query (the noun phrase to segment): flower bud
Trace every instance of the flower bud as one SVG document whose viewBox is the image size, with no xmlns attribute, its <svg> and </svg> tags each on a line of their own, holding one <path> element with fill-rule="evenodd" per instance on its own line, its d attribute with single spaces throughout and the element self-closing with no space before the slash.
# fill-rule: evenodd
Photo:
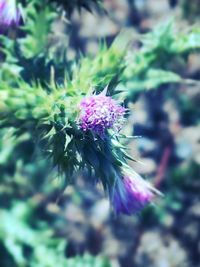
<svg viewBox="0 0 200 267">
<path fill-rule="evenodd" d="M 81 111 L 80 116 L 80 124 L 83 131 L 91 130 L 92 131 L 100 135 L 103 135 L 106 129 L 112 129 L 115 131 L 119 131 L 121 128 L 124 120 L 125 108 L 119 105 L 115 100 L 110 97 L 103 94 L 98 94 L 100 95 L 94 95 L 87 97 L 86 97 L 81 101 L 80 106 Z"/>
<path fill-rule="evenodd" d="M 122 214 L 131 215 L 136 213 L 140 211 L 147 205 L 151 202 L 154 196 L 154 191 L 156 191 L 147 181 L 143 180 L 141 176 L 136 173 L 131 174 L 133 175 L 128 176 L 124 176 L 122 179 L 118 180 L 114 188 L 110 194 L 110 198 L 112 206 L 113 206 L 114 210 L 117 214 L 122 213 Z"/>
</svg>

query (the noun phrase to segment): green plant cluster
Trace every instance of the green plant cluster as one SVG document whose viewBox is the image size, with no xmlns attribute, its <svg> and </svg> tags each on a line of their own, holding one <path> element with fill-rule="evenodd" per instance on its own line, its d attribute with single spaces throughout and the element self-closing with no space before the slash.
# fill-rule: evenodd
<svg viewBox="0 0 200 267">
<path fill-rule="evenodd" d="M 27 266 L 34 267 L 52 267 L 56 265 L 64 267 L 76 267 L 81 266 L 94 267 L 110 267 L 109 263 L 104 258 L 96 257 L 96 258 L 86 254 L 82 257 L 78 256 L 70 259 L 66 259 L 65 252 L 67 245 L 65 240 L 54 237 L 54 233 L 44 223 L 37 221 L 38 225 L 34 225 L 33 221 L 35 221 L 34 212 L 34 202 L 25 203 L 17 201 L 9 212 L 4 209 L 0 209 L 1 222 L 0 231 L 0 244 L 1 248 L 0 257 L 2 266 L 13 266 L 23 267 Z M 31 224 L 33 228 L 29 228 Z"/>
<path fill-rule="evenodd" d="M 130 94 L 134 94 L 139 91 L 140 92 L 151 89 L 156 89 L 165 84 L 179 84 L 183 83 L 194 84 L 199 82 L 197 81 L 193 81 L 184 76 L 184 69 L 187 64 L 188 56 L 192 53 L 198 52 L 200 48 L 200 31 L 198 26 L 191 29 L 186 29 L 182 30 L 177 28 L 173 20 L 167 23 L 159 25 L 150 32 L 141 36 L 136 36 L 135 41 L 141 42 L 140 48 L 135 51 L 128 51 L 126 66 L 124 73 L 125 86 L 130 90 Z"/>
</svg>

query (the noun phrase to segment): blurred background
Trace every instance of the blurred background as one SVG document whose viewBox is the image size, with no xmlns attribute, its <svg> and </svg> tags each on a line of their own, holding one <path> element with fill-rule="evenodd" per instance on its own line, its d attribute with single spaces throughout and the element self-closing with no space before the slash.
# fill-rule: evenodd
<svg viewBox="0 0 200 267">
<path fill-rule="evenodd" d="M 156 63 L 161 69 L 174 70 L 187 80 L 194 79 L 198 83 L 175 83 L 169 82 L 153 85 L 153 90 L 132 90 L 129 97 L 128 106 L 132 112 L 125 130 L 137 137 L 130 141 L 128 145 L 131 155 L 140 162 L 131 163 L 134 169 L 150 181 L 165 195 L 157 200 L 154 205 L 146 208 L 141 214 L 130 217 L 113 215 L 110 210 L 109 203 L 102 191 L 90 186 L 84 179 L 78 178 L 75 186 L 69 186 L 61 191 L 56 175 L 42 155 L 41 151 L 35 149 L 28 136 L 24 135 L 16 141 L 12 136 L 12 130 L 1 132 L 0 145 L 0 172 L 1 176 L 0 193 L 1 213 L 0 234 L 0 267 L 28 266 L 35 267 L 67 266 L 156 267 L 200 267 L 200 116 L 200 84 L 200 54 L 195 51 L 187 54 L 159 57 Z M 72 15 L 70 21 L 57 20 L 53 27 L 54 33 L 50 38 L 51 43 L 57 48 L 67 46 L 67 59 L 72 60 L 76 59 L 78 53 L 95 55 L 98 51 L 99 42 L 102 38 L 109 46 L 120 31 L 126 29 L 131 29 L 135 40 L 130 44 L 136 55 L 140 50 L 140 35 L 151 31 L 159 25 L 166 25 L 172 17 L 178 32 L 195 25 L 200 26 L 200 0 L 104 0 L 105 11 L 95 9 L 93 14 L 84 9 L 79 14 L 76 10 Z M 62 260 L 63 254 L 73 261 L 67 265 L 63 265 Z M 73 260 L 78 256 L 83 256 L 82 260 L 76 266 Z M 144 85 L 131 83 L 126 86 L 140 88 Z M 52 257 L 46 257 L 47 253 Z"/>
</svg>

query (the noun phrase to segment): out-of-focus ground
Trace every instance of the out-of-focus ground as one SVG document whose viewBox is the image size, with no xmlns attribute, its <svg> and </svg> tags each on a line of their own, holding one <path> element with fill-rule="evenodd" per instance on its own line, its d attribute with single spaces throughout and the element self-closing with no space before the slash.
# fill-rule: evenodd
<svg viewBox="0 0 200 267">
<path fill-rule="evenodd" d="M 117 217 L 110 213 L 109 203 L 100 193 L 81 181 L 77 183 L 76 189 L 68 187 L 61 199 L 65 217 L 67 224 L 61 235 L 66 235 L 68 242 L 68 257 L 87 252 L 94 255 L 101 254 L 108 256 L 111 261 L 113 267 L 196 267 L 200 267 L 200 128 L 198 114 L 200 99 L 200 87 L 191 87 L 184 85 L 178 85 L 176 91 L 172 92 L 168 85 L 161 88 L 144 93 L 131 104 L 132 115 L 129 119 L 129 128 L 133 128 L 133 134 L 140 137 L 130 142 L 129 147 L 133 156 L 142 162 L 131 164 L 143 177 L 151 180 L 165 195 L 157 200 L 154 207 L 149 207 L 140 215 L 133 217 L 121 216 Z M 105 0 L 105 7 L 107 14 L 98 14 L 93 15 L 84 11 L 80 14 L 74 14 L 70 28 L 70 41 L 71 49 L 68 49 L 68 57 L 73 59 L 75 55 L 74 49 L 81 52 L 95 54 L 98 49 L 98 40 L 103 37 L 109 45 L 120 29 L 131 27 L 137 32 L 143 33 L 153 28 L 159 23 L 168 19 L 173 16 L 177 24 L 186 25 L 200 22 L 199 1 L 137 0 L 133 1 L 117 0 Z M 194 54 L 189 59 L 185 73 L 191 78 L 200 79 L 200 55 Z M 57 209 L 57 205 L 51 204 L 47 207 L 50 213 Z"/>
</svg>

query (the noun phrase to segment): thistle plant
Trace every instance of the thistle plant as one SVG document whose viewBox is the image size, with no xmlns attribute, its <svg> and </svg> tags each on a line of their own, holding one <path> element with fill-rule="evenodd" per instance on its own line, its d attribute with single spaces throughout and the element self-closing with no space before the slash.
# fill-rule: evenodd
<svg viewBox="0 0 200 267">
<path fill-rule="evenodd" d="M 77 63 L 69 64 L 65 58 L 62 62 L 56 63 L 55 54 L 48 39 L 55 18 L 59 19 L 60 7 L 65 3 L 61 1 L 32 1 L 30 10 L 30 3 L 23 1 L 26 18 L 25 24 L 21 29 L 24 33 L 23 38 L 9 39 L 5 36 L 1 36 L 2 46 L 1 50 L 5 58 L 2 63 L 2 67 L 0 71 L 0 128 L 14 128 L 14 132 L 17 137 L 25 133 L 30 134 L 46 156 L 50 156 L 53 166 L 57 168 L 59 173 L 65 176 L 66 183 L 72 182 L 77 173 L 81 171 L 86 171 L 92 182 L 100 182 L 108 195 L 116 212 L 130 215 L 139 211 L 152 201 L 153 197 L 157 191 L 133 171 L 128 165 L 128 160 L 133 159 L 128 154 L 123 140 L 127 137 L 121 134 L 121 130 L 126 122 L 127 110 L 124 103 L 137 85 L 140 90 L 153 87 L 170 81 L 177 82 L 182 82 L 182 78 L 178 74 L 159 69 L 157 59 L 159 53 L 172 56 L 200 47 L 197 42 L 191 46 L 190 39 L 187 35 L 189 46 L 182 47 L 180 39 L 178 44 L 174 33 L 169 25 L 163 30 L 157 30 L 158 34 L 153 33 L 146 35 L 143 40 L 143 46 L 138 54 L 131 54 L 127 49 L 130 40 L 127 35 L 120 34 L 109 48 L 104 43 L 100 47 L 99 52 L 94 59 L 89 56 L 81 57 Z M 1 21 L 8 26 L 19 23 L 20 14 L 15 1 L 0 1 Z M 152 34 L 157 36 L 157 41 L 153 46 L 148 38 Z M 199 38 L 199 32 L 192 31 L 189 36 Z M 37 72 L 36 63 L 40 61 L 40 67 L 42 71 Z M 127 167 L 131 175 L 125 175 Z M 81 6 L 87 9 L 87 5 L 82 2 Z M 160 79 L 155 79 L 158 75 L 162 72 Z M 6 21 L 8 12 L 11 16 Z M 46 26 L 40 28 L 41 22 Z M 166 45 L 170 40 L 171 46 Z M 60 72 L 60 65 L 64 66 Z M 44 8 L 44 3 L 49 3 Z M 150 81 L 150 86 L 145 86 Z"/>
<path fill-rule="evenodd" d="M 101 182 L 105 190 L 109 194 L 117 183 L 118 187 L 122 178 L 123 166 L 130 157 L 127 153 L 125 148 L 120 142 L 120 129 L 125 121 L 124 117 L 126 109 L 110 96 L 106 96 L 104 88 L 100 94 L 93 90 L 92 93 L 88 83 L 88 93 L 84 87 L 82 92 L 76 85 L 77 73 L 80 80 L 81 78 L 76 68 L 73 74 L 74 82 L 68 81 L 60 87 L 52 84 L 48 87 L 51 91 L 49 93 L 40 85 L 35 84 L 29 85 L 23 81 L 16 81 L 15 88 L 7 86 L 3 83 L 0 91 L 1 101 L 0 100 L 1 127 L 15 127 L 17 135 L 27 131 L 37 139 L 46 150 L 46 154 L 50 154 L 54 166 L 57 166 L 60 173 L 65 175 L 66 181 L 72 182 L 71 178 L 80 170 L 88 171 L 92 184 L 94 179 L 98 182 Z M 106 91 L 109 92 L 109 85 Z M 135 213 L 134 209 L 130 214 Z M 82 84 L 79 79 L 78 83 Z M 115 194 L 118 194 L 118 189 Z"/>
<path fill-rule="evenodd" d="M 65 258 L 67 242 L 53 237 L 60 235 L 50 224 L 35 217 L 37 207 L 41 211 L 40 192 L 44 193 L 44 202 L 49 202 L 48 198 L 59 194 L 58 189 L 63 185 L 60 178 L 64 179 L 64 187 L 76 182 L 77 177 L 86 177 L 92 186 L 101 185 L 115 214 L 134 215 L 139 213 L 147 206 L 152 204 L 160 192 L 130 166 L 130 161 L 136 161 L 129 153 L 127 145 L 131 137 L 125 130 L 130 113 L 129 104 L 133 95 L 152 89 L 159 90 L 161 85 L 168 85 L 176 90 L 181 83 L 195 84 L 199 82 L 187 78 L 178 66 L 186 64 L 188 56 L 200 49 L 200 32 L 198 27 L 191 27 L 181 32 L 176 30 L 177 26 L 172 22 L 159 26 L 145 34 L 133 34 L 132 29 L 120 32 L 109 47 L 104 40 L 99 42 L 99 49 L 95 56 L 78 52 L 73 60 L 69 59 L 67 53 L 70 48 L 70 41 L 57 45 L 59 37 L 65 35 L 70 39 L 69 30 L 73 12 L 84 10 L 91 12 L 95 10 L 103 10 L 103 0 L 0 0 L 0 161 L 0 212 L 2 220 L 0 227 L 0 245 L 11 255 L 12 261 L 5 261 L 5 266 L 49 267 L 57 264 L 61 267 L 66 266 L 110 266 L 104 259 L 87 256 L 69 260 Z M 67 21 L 62 32 L 58 32 L 57 23 Z M 57 228 L 64 216 L 59 212 L 59 221 L 54 228 Z M 48 179 L 53 177 L 59 178 L 51 180 Z M 23 23 L 19 22 L 23 16 Z"/>
</svg>

